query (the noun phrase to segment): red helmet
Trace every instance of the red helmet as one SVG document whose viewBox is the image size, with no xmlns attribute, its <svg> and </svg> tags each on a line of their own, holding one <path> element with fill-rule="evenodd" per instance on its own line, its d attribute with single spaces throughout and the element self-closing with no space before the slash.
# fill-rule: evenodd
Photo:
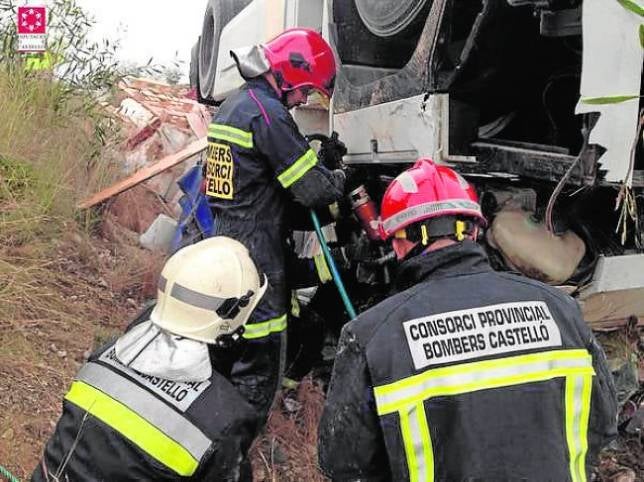
<svg viewBox="0 0 644 482">
<path fill-rule="evenodd" d="M 445 216 L 461 216 L 473 218 L 483 226 L 487 224 L 481 210 L 475 190 L 466 180 L 453 170 L 445 166 L 437 165 L 429 158 L 420 158 L 413 166 L 396 177 L 388 187 L 382 199 L 380 233 L 384 241 L 400 230 L 410 225 L 427 219 Z"/>
<path fill-rule="evenodd" d="M 294 28 L 285 31 L 264 45 L 264 50 L 271 67 L 271 71 L 275 77 L 282 91 L 286 92 L 301 87 L 311 87 L 330 97 L 333 92 L 336 70 L 336 64 L 332 49 L 319 33 L 309 29 L 301 28 Z"/>
</svg>

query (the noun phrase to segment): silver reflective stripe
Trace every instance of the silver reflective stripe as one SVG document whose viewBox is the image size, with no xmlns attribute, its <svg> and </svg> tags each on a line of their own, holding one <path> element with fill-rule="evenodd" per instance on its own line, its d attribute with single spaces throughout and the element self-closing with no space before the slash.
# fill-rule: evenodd
<svg viewBox="0 0 644 482">
<path fill-rule="evenodd" d="M 570 468 L 571 478 L 572 482 L 583 482 L 587 481 L 586 472 L 587 432 L 589 416 L 589 409 L 592 386 L 592 377 L 588 376 L 571 376 L 566 379 L 565 399 L 566 411 L 565 421 L 566 423 L 566 436 L 569 454 Z"/>
<path fill-rule="evenodd" d="M 400 412 L 401 428 L 408 466 L 409 472 L 410 482 L 426 482 L 433 479 L 433 457 L 423 402 L 421 402 L 406 410 Z"/>
<path fill-rule="evenodd" d="M 170 296 L 176 299 L 192 306 L 208 310 L 216 310 L 224 303 L 225 299 L 213 296 L 206 295 L 192 290 L 175 282 L 173 285 Z"/>
<path fill-rule="evenodd" d="M 388 232 L 393 232 L 398 230 L 402 224 L 414 222 L 424 217 L 440 212 L 448 215 L 450 211 L 457 211 L 462 214 L 465 209 L 471 211 L 472 215 L 481 216 L 480 206 L 475 202 L 464 199 L 456 199 L 452 200 L 437 202 L 430 202 L 410 207 L 383 221 L 383 228 Z"/>
<path fill-rule="evenodd" d="M 129 408 L 152 424 L 162 432 L 182 446 L 199 462 L 209 448 L 212 442 L 201 430 L 160 400 L 144 389 L 109 369 L 96 363 L 88 362 L 79 372 L 76 379 L 84 382 L 103 392 Z"/>
<path fill-rule="evenodd" d="M 514 384 L 543 380 L 559 376 L 565 376 L 567 371 L 579 369 L 592 369 L 592 362 L 588 354 L 565 358 L 557 358 L 558 350 L 535 355 L 524 355 L 494 360 L 457 365 L 441 369 L 429 370 L 417 376 L 385 386 L 378 387 L 374 389 L 379 414 L 395 412 L 402 406 L 414 404 L 431 396 L 454 395 L 497 386 L 508 386 Z M 549 358 L 548 353 L 554 354 Z"/>
</svg>

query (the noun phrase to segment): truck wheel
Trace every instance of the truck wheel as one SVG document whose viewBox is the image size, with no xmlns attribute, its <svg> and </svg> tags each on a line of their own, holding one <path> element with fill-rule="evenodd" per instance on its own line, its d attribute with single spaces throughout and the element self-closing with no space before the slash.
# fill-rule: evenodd
<svg viewBox="0 0 644 482">
<path fill-rule="evenodd" d="M 405 31 L 408 26 L 412 25 L 429 0 L 399 0 L 393 1 L 371 0 L 355 0 L 356 9 L 363 23 L 371 33 L 379 37 L 389 37 L 397 35 Z"/>
<path fill-rule="evenodd" d="M 227 23 L 245 7 L 249 4 L 251 0 L 208 0 L 203 23 L 201 37 L 199 45 L 198 68 L 199 92 L 201 98 L 209 99 L 214 86 L 216 71 L 220 37 L 223 29 Z"/>
<path fill-rule="evenodd" d="M 333 0 L 332 8 L 333 22 L 338 32 L 337 50 L 343 64 L 354 64 L 385 68 L 402 68 L 413 54 L 433 0 Z"/>
</svg>

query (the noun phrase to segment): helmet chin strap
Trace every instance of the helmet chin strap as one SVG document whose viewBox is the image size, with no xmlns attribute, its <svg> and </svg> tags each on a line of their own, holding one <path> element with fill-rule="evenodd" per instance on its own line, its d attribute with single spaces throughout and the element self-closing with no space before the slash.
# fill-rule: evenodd
<svg viewBox="0 0 644 482">
<path fill-rule="evenodd" d="M 230 348 L 236 344 L 240 340 L 242 336 L 245 331 L 245 327 L 243 324 L 231 333 L 225 334 L 220 335 L 216 337 L 214 344 L 216 346 L 219 348 Z"/>
</svg>

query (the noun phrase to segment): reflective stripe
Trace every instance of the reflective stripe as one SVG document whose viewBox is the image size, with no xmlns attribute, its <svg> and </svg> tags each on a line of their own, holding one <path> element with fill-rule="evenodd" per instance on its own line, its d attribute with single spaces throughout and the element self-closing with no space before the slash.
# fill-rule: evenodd
<svg viewBox="0 0 644 482">
<path fill-rule="evenodd" d="M 482 216 L 480 206 L 476 203 L 472 201 L 464 199 L 452 199 L 452 200 L 424 203 L 405 209 L 390 217 L 382 221 L 383 229 L 387 232 L 392 233 L 402 228 L 403 226 L 425 218 L 429 215 L 439 213 L 448 214 L 454 210 L 466 215 L 465 211 L 469 211 L 473 216 L 478 217 Z"/>
<path fill-rule="evenodd" d="M 200 293 L 183 286 L 175 282 L 172 287 L 170 296 L 189 305 L 202 309 L 215 311 L 226 301 L 225 299 Z"/>
<path fill-rule="evenodd" d="M 238 301 L 238 298 L 221 298 L 214 296 L 204 294 L 193 290 L 175 282 L 172 286 L 170 296 L 186 304 L 202 309 L 215 311 L 219 309 L 227 300 Z M 158 288 L 161 292 L 166 292 L 168 280 L 162 276 L 159 277 Z"/>
<path fill-rule="evenodd" d="M 313 257 L 317 273 L 321 283 L 325 283 L 332 280 L 332 276 L 329 270 L 329 268 L 323 253 L 319 253 Z"/>
<path fill-rule="evenodd" d="M 546 380 L 560 376 L 594 374 L 591 357 L 586 350 L 557 350 L 552 351 L 456 365 L 432 370 L 386 385 L 375 387 L 374 391 L 379 415 L 395 412 L 400 409 L 435 396 L 454 395 L 480 390 Z"/>
<path fill-rule="evenodd" d="M 226 141 L 248 149 L 253 149 L 253 136 L 252 132 L 248 132 L 231 126 L 213 123 L 208 127 L 208 136 Z"/>
<path fill-rule="evenodd" d="M 590 398 L 592 387 L 592 376 L 587 375 L 585 376 L 571 376 L 566 379 L 565 395 L 566 417 L 565 415 L 566 431 L 566 437 L 569 453 L 569 459 L 571 478 L 572 482 L 584 482 L 587 480 L 586 471 L 587 434 L 590 404 Z"/>
<path fill-rule="evenodd" d="M 407 465 L 409 469 L 409 476 L 410 482 L 418 482 L 418 476 L 416 456 L 416 452 L 414 448 L 415 441 L 418 440 L 412 432 L 410 424 L 410 418 L 409 413 L 405 411 L 400 411 L 400 424 L 407 462 Z"/>
<path fill-rule="evenodd" d="M 316 153 L 311 149 L 309 149 L 290 166 L 278 176 L 278 180 L 284 188 L 288 188 L 297 181 L 312 168 L 316 165 L 318 160 Z"/>
<path fill-rule="evenodd" d="M 571 482 L 586 482 L 585 462 L 587 449 L 587 435 L 593 375 L 592 358 L 585 349 L 552 351 L 456 365 L 427 371 L 390 384 L 373 387 L 379 416 L 398 412 L 405 451 L 407 458 L 410 481 L 434 482 L 434 459 L 431 438 L 423 403 L 433 397 L 455 395 L 481 390 L 549 380 L 560 377 L 565 378 L 565 429 L 570 461 Z"/>
<path fill-rule="evenodd" d="M 424 403 L 422 402 L 416 406 L 416 410 L 423 449 L 422 453 L 426 464 L 425 477 L 420 479 L 421 481 L 428 482 L 433 480 L 434 468 L 433 446 L 431 440 L 431 434 L 428 426 Z"/>
<path fill-rule="evenodd" d="M 415 468 L 415 470 L 410 470 L 409 474 L 410 482 L 426 482 L 433 479 L 433 475 L 434 467 L 432 445 L 423 402 L 420 402 L 406 410 L 400 411 L 401 429 L 408 465 L 409 468 Z"/>
<path fill-rule="evenodd" d="M 105 423 L 135 444 L 152 457 L 183 476 L 191 476 L 197 469 L 201 459 L 211 446 L 211 442 L 200 429 L 146 390 L 102 365 L 90 362 L 83 367 L 65 398 Z"/>
<path fill-rule="evenodd" d="M 243 337 L 247 339 L 254 339 L 264 337 L 269 335 L 272 333 L 282 332 L 287 326 L 287 315 L 283 315 L 263 322 L 250 324 L 246 324 L 244 334 L 243 332 Z"/>
</svg>

